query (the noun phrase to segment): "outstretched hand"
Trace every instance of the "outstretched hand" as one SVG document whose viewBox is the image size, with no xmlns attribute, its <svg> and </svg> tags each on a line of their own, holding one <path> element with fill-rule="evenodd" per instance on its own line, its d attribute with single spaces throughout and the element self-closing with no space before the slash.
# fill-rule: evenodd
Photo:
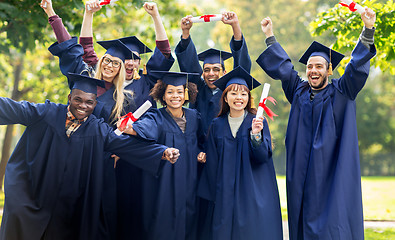
<svg viewBox="0 0 395 240">
<path fill-rule="evenodd" d="M 189 37 L 190 33 L 190 29 L 192 28 L 193 24 L 191 20 L 192 16 L 193 15 L 189 15 L 181 19 L 180 25 L 182 32 L 182 37 L 183 39 L 187 39 Z"/>
</svg>

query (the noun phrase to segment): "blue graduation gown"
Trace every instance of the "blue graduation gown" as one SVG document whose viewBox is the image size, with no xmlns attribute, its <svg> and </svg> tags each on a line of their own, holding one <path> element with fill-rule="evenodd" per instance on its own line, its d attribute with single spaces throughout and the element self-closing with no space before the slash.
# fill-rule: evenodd
<svg viewBox="0 0 395 240">
<path fill-rule="evenodd" d="M 316 94 L 313 100 L 310 100 L 311 89 L 307 81 L 302 81 L 295 70 L 288 56 L 279 43 L 275 43 L 266 49 L 257 60 L 258 63 L 270 77 L 282 80 L 282 87 L 291 107 L 285 141 L 287 153 L 287 167 L 286 171 L 287 183 L 288 216 L 290 239 L 363 239 L 364 235 L 358 143 L 356 120 L 356 111 L 355 98 L 364 85 L 368 76 L 370 65 L 369 61 L 375 54 L 376 50 L 373 44 L 369 50 L 359 41 L 352 53 L 352 58 L 347 66 L 344 74 L 338 79 L 334 79 L 327 87 Z"/>
<path fill-rule="evenodd" d="M 127 240 L 132 239 L 137 240 L 142 239 L 142 203 L 139 197 L 142 191 L 141 186 L 141 169 L 137 168 L 121 159 L 117 163 L 116 173 L 117 187 L 117 196 L 118 216 L 117 231 L 118 239 L 123 239 Z M 168 59 L 164 56 L 158 48 L 155 48 L 153 55 L 150 58 L 146 66 L 148 74 L 144 75 L 141 69 L 139 75 L 142 77 L 138 80 L 133 80 L 133 82 L 126 86 L 125 89 L 133 91 L 135 94 L 132 101 L 127 105 L 125 105 L 125 112 L 133 112 L 147 100 L 150 100 L 153 105 L 152 108 L 156 108 L 156 103 L 149 94 L 155 84 L 162 76 L 152 72 L 152 70 L 161 71 L 169 71 L 174 62 L 174 58 L 172 56 Z"/>
<path fill-rule="evenodd" d="M 103 205 L 103 216 L 107 219 L 108 225 L 104 227 L 108 233 L 108 239 L 114 239 L 116 236 L 117 221 L 116 198 L 116 178 L 114 166 L 114 159 L 111 157 L 112 153 L 106 151 L 105 156 L 105 163 L 106 167 L 104 168 L 103 177 L 105 179 L 103 182 L 103 192 L 105 192 L 102 203 Z M 55 56 L 59 56 L 59 65 L 62 73 L 67 76 L 68 72 L 83 74 L 81 73 L 88 74 L 87 71 L 92 73 L 93 69 L 84 62 L 82 57 L 84 53 L 83 47 L 77 42 L 78 38 L 74 37 L 61 43 L 56 42 L 50 46 L 48 50 Z M 103 94 L 97 98 L 97 104 L 92 114 L 98 118 L 102 118 L 115 129 L 115 122 L 111 121 L 110 116 L 115 103 L 113 96 L 115 90 L 115 86 L 113 86 Z M 71 83 L 68 81 L 69 88 L 71 89 Z M 128 110 L 126 106 L 125 110 Z"/>
<path fill-rule="evenodd" d="M 89 74 L 86 72 L 92 72 L 93 68 L 88 66 L 84 61 L 82 57 L 84 53 L 83 47 L 78 43 L 78 39 L 74 37 L 70 39 L 61 43 L 56 42 L 47 49 L 55 56 L 59 57 L 59 63 L 60 69 L 63 75 L 67 76 L 69 72 L 80 74 Z M 113 98 L 113 94 L 115 90 L 114 86 L 97 98 L 98 102 L 93 113 L 97 118 L 103 118 L 106 122 L 110 124 L 110 117 L 115 101 Z M 72 83 L 68 82 L 69 87 L 71 90 L 71 84 Z"/>
<path fill-rule="evenodd" d="M 164 107 L 160 109 L 152 109 L 140 120 L 133 124 L 133 128 L 137 133 L 142 138 L 172 147 L 180 149 L 180 156 L 177 162 L 173 165 L 165 163 L 158 178 L 143 172 L 142 177 L 142 188 L 145 190 L 142 192 L 143 208 L 143 239 L 148 240 L 163 240 L 161 239 L 174 240 L 195 239 L 197 227 L 197 208 L 196 193 L 198 169 L 197 155 L 200 151 L 199 144 L 199 135 L 200 131 L 199 126 L 200 116 L 196 110 L 184 108 L 185 115 L 187 122 L 184 134 Z"/>
<path fill-rule="evenodd" d="M 43 104 L 34 104 L 26 102 L 16 102 L 7 98 L 0 98 L 0 124 L 21 124 L 26 126 L 26 130 L 19 141 L 6 167 L 5 184 L 5 202 L 0 234 L 1 239 L 15 240 L 36 239 L 103 239 L 103 234 L 101 226 L 108 224 L 103 217 L 103 210 L 101 205 L 104 161 L 104 151 L 114 153 L 133 164 L 156 175 L 160 167 L 166 161 L 161 161 L 161 157 L 166 147 L 141 140 L 134 137 L 124 136 L 117 136 L 106 123 L 92 115 L 68 138 L 65 132 L 65 124 L 67 109 L 67 105 L 55 104 L 48 101 Z"/>
<path fill-rule="evenodd" d="M 282 225 L 280 204 L 275 171 L 272 158 L 271 138 L 268 125 L 265 119 L 262 134 L 262 142 L 258 147 L 254 147 L 251 142 L 250 135 L 252 120 L 255 116 L 248 113 L 237 132 L 236 139 L 232 135 L 227 115 L 223 115 L 213 120 L 208 135 L 206 146 L 207 159 L 199 183 L 198 196 L 212 202 L 209 208 L 212 212 L 207 214 L 206 222 L 210 222 L 209 226 L 202 230 L 206 233 L 202 239 L 225 240 L 252 240 L 261 239 L 282 240 Z"/>
<path fill-rule="evenodd" d="M 201 114 L 203 127 L 203 131 L 207 133 L 209 126 L 211 122 L 218 114 L 220 110 L 220 100 L 222 92 L 219 88 L 217 93 L 213 94 L 212 90 L 208 87 L 203 79 L 200 79 L 200 81 L 194 81 L 198 88 L 198 93 L 195 104 L 190 103 L 190 108 L 196 109 Z M 180 69 L 180 71 L 184 72 L 197 73 L 202 74 L 203 72 L 199 62 L 195 46 L 191 38 L 186 50 L 181 47 L 181 43 L 178 44 L 175 50 Z M 242 43 L 239 49 L 235 47 L 235 41 L 233 37 L 231 38 L 230 45 L 231 50 L 234 60 L 234 68 L 238 66 L 242 66 L 246 71 L 250 72 L 251 66 L 251 61 L 248 53 L 248 49 L 244 37 L 242 39 Z"/>
</svg>

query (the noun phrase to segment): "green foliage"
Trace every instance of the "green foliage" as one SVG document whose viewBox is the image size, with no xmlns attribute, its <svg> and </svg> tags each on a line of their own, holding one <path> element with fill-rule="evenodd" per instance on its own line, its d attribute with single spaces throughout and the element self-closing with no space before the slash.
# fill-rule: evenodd
<svg viewBox="0 0 395 240">
<path fill-rule="evenodd" d="M 360 14 L 351 12 L 348 8 L 342 7 L 338 4 L 336 6 L 324 12 L 321 12 L 315 20 L 310 25 L 313 36 L 317 36 L 322 34 L 327 31 L 337 38 L 333 48 L 342 52 L 351 51 L 359 37 L 361 27 L 363 23 L 360 17 Z M 366 6 L 372 9 L 376 12 L 376 21 L 375 44 L 378 50 L 377 55 L 372 61 L 372 65 L 379 68 L 383 71 L 388 71 L 393 75 L 395 75 L 395 44 L 395 4 L 393 0 L 389 0 L 384 3 L 379 2 L 376 0 L 366 0 L 361 3 L 362 6 Z"/>
</svg>

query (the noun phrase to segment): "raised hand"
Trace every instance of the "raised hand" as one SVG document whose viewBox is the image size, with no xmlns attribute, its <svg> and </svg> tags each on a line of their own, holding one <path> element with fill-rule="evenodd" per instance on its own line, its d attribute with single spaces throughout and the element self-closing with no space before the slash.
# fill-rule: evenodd
<svg viewBox="0 0 395 240">
<path fill-rule="evenodd" d="M 364 23 L 365 27 L 371 29 L 373 28 L 376 20 L 376 16 L 375 12 L 371 9 L 367 7 L 365 7 L 365 13 L 361 14 L 361 18 Z"/>
<path fill-rule="evenodd" d="M 261 22 L 261 28 L 264 33 L 265 34 L 267 38 L 274 35 L 273 32 L 272 19 L 271 21 L 270 17 L 268 17 L 264 18 Z"/>
<path fill-rule="evenodd" d="M 252 127 L 251 125 L 252 130 L 252 134 L 256 134 L 262 131 L 263 127 L 263 121 L 264 117 L 262 115 L 261 117 L 255 118 L 252 120 Z"/>
</svg>

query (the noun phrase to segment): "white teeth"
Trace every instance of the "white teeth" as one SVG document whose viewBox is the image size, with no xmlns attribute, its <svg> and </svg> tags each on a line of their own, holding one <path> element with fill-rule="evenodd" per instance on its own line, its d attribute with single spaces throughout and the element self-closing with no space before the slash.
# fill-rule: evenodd
<svg viewBox="0 0 395 240">
<path fill-rule="evenodd" d="M 86 112 L 78 109 L 76 110 L 81 113 L 85 113 Z"/>
</svg>

